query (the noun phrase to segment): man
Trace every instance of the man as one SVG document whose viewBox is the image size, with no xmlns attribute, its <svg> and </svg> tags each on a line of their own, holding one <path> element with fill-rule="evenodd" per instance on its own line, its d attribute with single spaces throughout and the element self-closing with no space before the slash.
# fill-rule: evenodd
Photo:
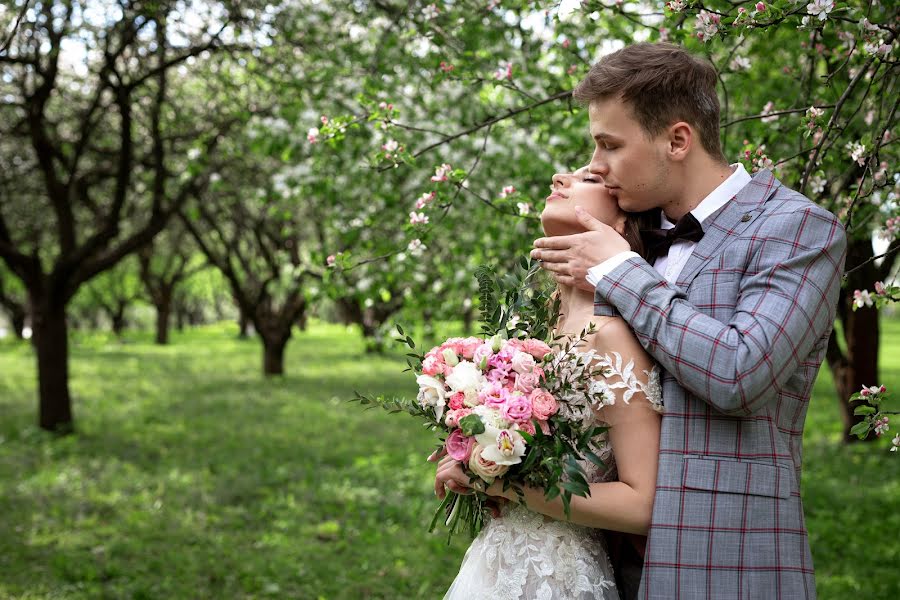
<svg viewBox="0 0 900 600">
<path fill-rule="evenodd" d="M 666 371 L 663 380 L 664 414 L 655 502 L 637 598 L 815 598 L 815 583 L 800 494 L 801 440 L 810 395 L 832 328 L 846 248 L 845 232 L 836 217 L 762 171 L 751 177 L 740 165 L 728 166 L 718 138 L 719 110 L 714 67 L 674 45 L 642 43 L 627 47 L 598 61 L 573 94 L 589 106 L 590 129 L 596 145 L 589 170 L 601 178 L 622 209 L 629 211 L 661 210 L 662 230 L 649 232 L 650 262 L 635 254 L 615 231 L 583 213 L 588 233 L 537 240 L 532 255 L 561 282 L 595 290 L 595 314 L 617 310 L 632 327 L 642 344 Z"/>
</svg>

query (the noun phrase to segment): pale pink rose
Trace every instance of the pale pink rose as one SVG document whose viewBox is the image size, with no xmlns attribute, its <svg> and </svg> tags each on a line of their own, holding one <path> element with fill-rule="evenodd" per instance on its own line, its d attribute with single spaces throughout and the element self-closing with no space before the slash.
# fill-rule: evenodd
<svg viewBox="0 0 900 600">
<path fill-rule="evenodd" d="M 543 421 L 547 419 L 558 411 L 558 403 L 552 394 L 541 389 L 536 389 L 531 392 L 530 398 L 533 415 L 538 419 Z"/>
<path fill-rule="evenodd" d="M 472 361 L 477 365 L 481 364 L 482 359 L 486 361 L 493 355 L 493 351 L 489 343 L 484 342 L 479 345 L 473 350 Z"/>
<path fill-rule="evenodd" d="M 515 393 L 509 394 L 506 402 L 501 410 L 503 417 L 511 421 L 520 422 L 526 422 L 532 416 L 532 404 L 529 398 L 522 393 Z"/>
<path fill-rule="evenodd" d="M 524 341 L 524 350 L 533 356 L 536 360 L 542 360 L 544 356 L 552 351 L 551 348 L 547 344 L 540 340 L 530 338 Z"/>
<path fill-rule="evenodd" d="M 544 435 L 550 435 L 551 431 L 548 422 L 543 420 L 538 420 L 538 424 L 541 430 Z"/>
<path fill-rule="evenodd" d="M 449 402 L 449 407 L 453 410 L 463 409 L 464 405 L 465 395 L 461 392 L 457 392 L 450 397 Z"/>
<path fill-rule="evenodd" d="M 512 369 L 518 373 L 531 373 L 534 369 L 536 365 L 534 357 L 529 353 L 520 351 L 515 353 L 511 361 Z"/>
<path fill-rule="evenodd" d="M 475 437 L 465 436 L 460 429 L 455 429 L 448 437 L 445 443 L 445 447 L 448 455 L 455 460 L 462 462 L 468 461 L 475 446 Z"/>
<path fill-rule="evenodd" d="M 531 393 L 539 384 L 539 378 L 538 374 L 532 372 L 530 373 L 521 373 L 516 376 L 515 386 L 515 390 L 519 391 L 527 395 Z"/>
<path fill-rule="evenodd" d="M 492 461 L 487 460 L 482 457 L 484 446 L 476 444 L 472 450 L 469 460 L 469 469 L 488 483 L 493 483 L 494 479 L 506 473 L 509 467 L 505 465 L 499 465 Z"/>
<path fill-rule="evenodd" d="M 541 380 L 545 379 L 545 373 L 542 367 L 535 367 L 534 373 L 538 376 L 539 380 Z"/>
</svg>

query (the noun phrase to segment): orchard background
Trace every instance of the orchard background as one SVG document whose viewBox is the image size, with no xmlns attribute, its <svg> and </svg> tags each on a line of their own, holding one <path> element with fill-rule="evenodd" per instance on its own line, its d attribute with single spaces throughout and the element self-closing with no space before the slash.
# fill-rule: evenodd
<svg viewBox="0 0 900 600">
<path fill-rule="evenodd" d="M 898 489 L 891 391 L 900 385 L 895 307 L 900 221 L 897 127 L 899 10 L 893 2 L 531 2 L 259 1 L 3 0 L 0 4 L 0 503 L 0 595 L 15 597 L 398 597 L 434 597 L 447 585 L 463 549 L 423 533 L 430 512 L 426 435 L 411 424 L 344 405 L 354 390 L 409 395 L 415 391 L 390 333 L 398 322 L 427 339 L 477 330 L 476 265 L 510 268 L 541 234 L 538 216 L 552 173 L 585 165 L 591 153 L 586 110 L 572 101 L 569 92 L 600 56 L 635 41 L 673 41 L 709 58 L 719 73 L 724 155 L 752 170 L 764 168 L 841 217 L 851 241 L 836 325 L 810 408 L 803 487 L 821 595 L 883 597 L 896 588 Z"/>
</svg>

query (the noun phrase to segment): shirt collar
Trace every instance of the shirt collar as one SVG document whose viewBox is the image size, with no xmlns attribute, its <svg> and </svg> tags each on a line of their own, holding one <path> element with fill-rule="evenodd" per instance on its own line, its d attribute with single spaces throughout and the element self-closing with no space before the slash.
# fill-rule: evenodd
<svg viewBox="0 0 900 600">
<path fill-rule="evenodd" d="M 690 212 L 701 224 L 711 215 L 727 203 L 751 181 L 751 177 L 740 162 L 732 165 L 733 171 L 731 175 L 717 187 Z M 670 229 L 676 226 L 661 212 L 661 229 Z"/>
</svg>

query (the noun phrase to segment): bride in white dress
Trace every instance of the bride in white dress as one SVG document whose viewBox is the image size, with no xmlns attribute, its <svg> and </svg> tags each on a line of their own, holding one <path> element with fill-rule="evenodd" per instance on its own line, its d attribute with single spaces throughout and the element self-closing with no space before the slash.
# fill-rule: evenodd
<svg viewBox="0 0 900 600">
<path fill-rule="evenodd" d="M 576 336 L 592 322 L 597 330 L 578 350 L 594 352 L 600 361 L 619 354 L 623 365 L 633 361 L 631 373 L 615 372 L 608 379 L 624 381 L 628 387 L 618 390 L 615 404 L 597 409 L 588 419 L 610 427 L 597 443 L 607 467 L 602 470 L 587 462 L 583 463 L 590 485 L 591 497 L 572 496 L 570 520 L 566 519 L 561 500 L 545 501 L 543 489 L 526 489 L 522 505 L 512 489 L 504 493 L 499 482 L 489 487 L 486 493 L 508 501 L 499 518 L 489 519 L 466 553 L 458 574 L 444 600 L 610 600 L 620 598 L 601 529 L 645 535 L 649 527 L 656 481 L 661 405 L 658 371 L 622 318 L 594 316 L 593 294 L 560 283 L 561 316 L 556 332 Z M 555 175 L 541 220 L 546 235 L 563 235 L 585 231 L 574 212 L 575 205 L 622 233 L 636 251 L 641 252 L 639 229 L 650 225 L 623 213 L 598 179 L 583 168 L 573 173 Z M 446 488 L 459 493 L 469 493 L 469 479 L 457 462 L 445 456 L 438 467 L 434 490 L 442 497 Z M 628 390 L 632 396 L 626 404 L 622 396 Z"/>
</svg>

